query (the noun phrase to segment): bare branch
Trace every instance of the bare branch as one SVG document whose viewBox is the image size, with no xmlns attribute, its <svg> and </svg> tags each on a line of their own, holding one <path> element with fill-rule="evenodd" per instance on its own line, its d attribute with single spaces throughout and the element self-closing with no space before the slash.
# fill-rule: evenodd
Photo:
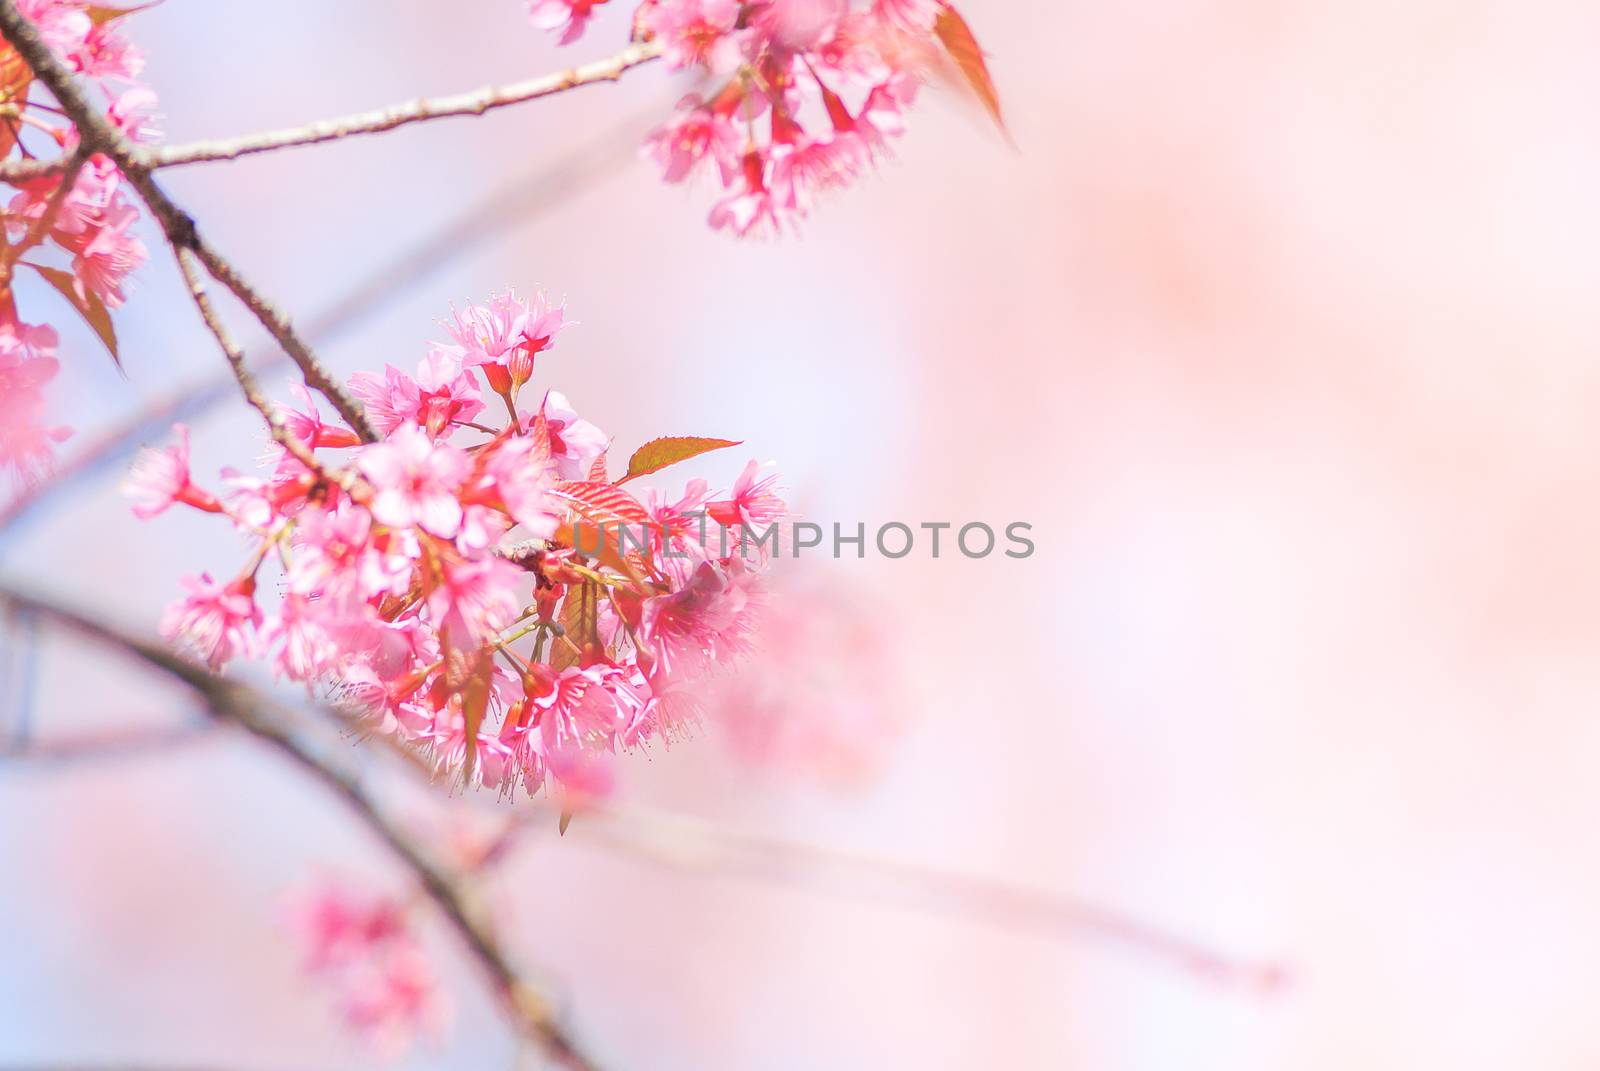
<svg viewBox="0 0 1600 1071">
<path fill-rule="evenodd" d="M 1281 964 L 1239 958 L 1157 925 L 1106 908 L 997 880 L 930 866 L 752 834 L 681 815 L 592 804 L 577 816 L 588 843 L 674 870 L 727 875 L 893 905 L 1029 933 L 1071 938 L 1089 937 L 1119 944 L 1215 983 L 1269 993 L 1284 985 L 1289 973 Z M 549 814 L 515 822 L 484 855 L 490 861 L 503 858 L 519 829 L 550 829 Z"/>
<path fill-rule="evenodd" d="M 615 55 L 577 67 L 500 86 L 491 86 L 437 98 L 419 98 L 401 104 L 306 123 L 298 126 L 223 139 L 206 140 L 158 148 L 133 148 L 133 162 L 144 171 L 204 162 L 231 160 L 249 155 L 379 133 L 414 123 L 461 116 L 481 116 L 487 112 L 590 85 L 618 81 L 626 71 L 660 57 L 660 48 L 657 42 L 634 43 Z M 0 180 L 15 183 L 55 173 L 64 167 L 63 159 L 21 160 L 0 165 Z"/>
<path fill-rule="evenodd" d="M 147 152 L 147 167 L 160 168 L 203 162 L 235 159 L 242 156 L 388 131 L 406 124 L 458 116 L 479 116 L 490 111 L 593 84 L 618 81 L 626 71 L 659 57 L 659 46 L 654 42 L 632 44 L 614 56 L 570 69 L 498 87 L 490 87 L 438 98 L 420 98 L 404 104 L 308 123 L 300 126 L 232 138 L 165 147 Z"/>
<path fill-rule="evenodd" d="M 348 487 L 349 480 L 328 472 L 314 455 L 311 448 L 292 434 L 278 412 L 261 392 L 245 361 L 243 351 L 233 339 L 213 307 L 206 289 L 205 282 L 193 261 L 194 254 L 186 248 L 173 246 L 174 254 L 191 296 L 204 323 L 222 351 L 246 399 L 261 415 L 268 427 L 272 438 L 309 470 L 330 481 Z"/>
<path fill-rule="evenodd" d="M 52 740 L 31 740 L 21 744 L 0 743 L 0 767 L 7 764 L 48 766 L 72 764 L 80 762 L 140 757 L 152 753 L 163 752 L 208 739 L 215 735 L 214 722 L 132 730 Z"/>
<path fill-rule="evenodd" d="M 589 179 L 632 157 L 633 132 L 648 120 L 639 115 L 599 134 L 569 159 L 528 169 L 512 178 L 500 191 L 449 220 L 395 259 L 377 268 L 335 303 L 307 321 L 306 336 L 319 342 L 329 341 L 356 326 L 385 303 L 413 287 L 450 260 L 506 232 L 507 219 L 530 219 L 551 209 L 562 197 L 582 188 Z M 209 377 L 183 385 L 82 447 L 47 479 L 19 493 L 0 510 L 0 534 L 52 497 L 57 496 L 152 436 L 162 434 L 172 422 L 191 418 L 234 396 L 236 382 L 230 370 L 217 377 Z M 282 350 L 273 350 L 256 362 L 258 373 L 264 374 L 289 359 Z"/>
<path fill-rule="evenodd" d="M 117 132 L 87 98 L 79 85 L 39 36 L 33 24 L 18 11 L 14 0 L 0 0 L 0 32 L 55 96 L 64 113 L 75 123 L 83 150 L 103 153 L 112 159 L 148 205 L 173 248 L 192 250 L 212 275 L 246 305 L 300 369 L 307 384 L 324 395 L 356 433 L 369 443 L 377 438 L 359 405 L 334 381 L 285 317 L 244 281 L 237 271 L 201 238 L 194 220 L 167 195 L 146 168 L 141 150 Z"/>
<path fill-rule="evenodd" d="M 474 914 L 452 880 L 426 857 L 406 833 L 375 805 L 352 777 L 326 763 L 282 726 L 292 722 L 292 713 L 270 696 L 244 684 L 213 675 L 151 641 L 145 640 L 39 597 L 0 587 L 0 603 L 28 611 L 96 642 L 121 650 L 189 687 L 218 722 L 239 727 L 287 758 L 333 793 L 405 865 L 490 980 L 510 1020 L 521 1035 L 540 1045 L 549 1057 L 570 1071 L 596 1071 L 553 1016 L 547 1003 L 517 975 L 487 927 Z"/>
</svg>

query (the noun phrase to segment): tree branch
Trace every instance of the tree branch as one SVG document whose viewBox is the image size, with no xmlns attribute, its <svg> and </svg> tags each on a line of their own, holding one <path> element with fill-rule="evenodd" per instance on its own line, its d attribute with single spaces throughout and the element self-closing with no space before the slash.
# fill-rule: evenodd
<svg viewBox="0 0 1600 1071">
<path fill-rule="evenodd" d="M 216 250 L 203 240 L 193 219 L 166 194 L 148 170 L 142 151 L 113 128 L 88 99 L 79 85 L 39 36 L 35 27 L 17 8 L 14 0 L 0 0 L 0 32 L 52 93 L 65 114 L 75 123 L 83 150 L 103 153 L 113 160 L 146 203 L 174 249 L 193 251 L 211 274 L 245 304 L 299 368 L 307 384 L 324 395 L 354 431 L 369 443 L 377 438 L 359 405 L 333 380 L 285 316 L 264 299 Z"/>
<path fill-rule="evenodd" d="M 27 611 L 96 642 L 125 652 L 191 688 L 216 721 L 239 727 L 298 766 L 340 799 L 410 872 L 489 979 L 517 1033 L 540 1045 L 550 1058 L 570 1071 L 596 1071 L 594 1066 L 553 1018 L 548 1004 L 518 976 L 490 932 L 473 913 L 452 880 L 423 854 L 407 834 L 374 804 L 354 779 L 324 762 L 283 727 L 292 720 L 290 712 L 274 699 L 246 685 L 213 675 L 156 644 L 39 597 L 0 586 L 0 603 Z"/>
<path fill-rule="evenodd" d="M 618 81 L 626 71 L 658 58 L 661 50 L 656 42 L 633 43 L 615 55 L 580 66 L 500 86 L 491 86 L 437 98 L 418 98 L 408 102 L 284 128 L 223 139 L 212 139 L 158 148 L 133 147 L 133 160 L 140 169 L 148 171 L 197 163 L 232 160 L 249 155 L 379 133 L 414 123 L 461 116 L 481 116 L 487 112 L 590 85 Z M 19 160 L 0 165 L 0 181 L 19 182 L 57 172 L 65 165 L 63 159 Z"/>
<path fill-rule="evenodd" d="M 1289 974 L 1281 964 L 1239 958 L 1167 929 L 1114 910 L 993 879 L 936 867 L 744 832 L 683 815 L 592 804 L 578 813 L 576 823 L 586 831 L 585 842 L 674 870 L 728 875 L 790 887 L 805 887 L 858 900 L 878 902 L 1034 934 L 1077 938 L 1086 936 L 1118 944 L 1218 984 L 1271 993 L 1284 984 Z M 548 812 L 539 821 L 517 819 L 484 855 L 489 860 L 502 860 L 520 828 L 550 828 Z"/>
<path fill-rule="evenodd" d="M 649 120 L 642 114 L 600 133 L 571 159 L 529 168 L 511 178 L 498 192 L 450 219 L 400 255 L 370 272 L 349 292 L 308 321 L 305 334 L 320 344 L 346 333 L 379 308 L 456 258 L 492 239 L 506 235 L 507 219 L 527 220 L 551 209 L 559 199 L 583 187 L 590 179 L 633 157 L 633 132 Z M 182 385 L 84 446 L 45 480 L 25 489 L 0 508 L 0 535 L 5 533 L 24 516 L 151 437 L 164 434 L 171 422 L 193 418 L 233 395 L 236 382 L 230 370 Z M 289 360 L 282 350 L 274 350 L 257 361 L 257 374 L 264 374 Z"/>
</svg>

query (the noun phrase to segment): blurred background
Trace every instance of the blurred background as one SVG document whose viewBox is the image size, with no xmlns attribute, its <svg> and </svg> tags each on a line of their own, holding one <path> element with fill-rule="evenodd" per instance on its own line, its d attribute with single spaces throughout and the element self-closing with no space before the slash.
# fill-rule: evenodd
<svg viewBox="0 0 1600 1071">
<path fill-rule="evenodd" d="M 627 449 L 658 434 L 724 435 L 781 464 L 795 507 L 816 522 L 1030 521 L 1033 557 L 810 560 L 777 578 L 816 612 L 809 644 L 891 669 L 814 689 L 824 739 L 776 750 L 712 735 L 621 765 L 619 799 L 747 830 L 978 875 L 1131 913 L 1244 959 L 1284 963 L 1291 981 L 1273 994 L 1216 983 L 1119 944 L 908 911 L 901 905 L 642 864 L 573 829 L 531 836 L 500 874 L 518 957 L 606 1068 L 1587 1068 L 1599 1060 L 1600 841 L 1597 481 L 1600 477 L 1599 8 L 1589 3 L 1450 0 L 1103 4 L 966 1 L 962 9 L 990 53 L 1016 149 L 952 88 L 922 97 L 892 167 L 820 206 L 798 240 L 740 244 L 705 227 L 711 189 L 665 187 L 632 148 L 685 88 L 657 68 L 545 102 L 333 145 L 169 172 L 165 182 L 262 289 L 309 322 L 387 267 L 379 302 L 322 346 L 339 371 L 416 362 L 448 306 L 512 286 L 565 298 L 578 321 L 537 373 Z M 0 1063 L 345 1068 L 373 1062 L 300 969 L 279 917 L 282 891 L 324 866 L 401 888 L 391 860 L 297 771 L 245 740 L 221 734 L 167 752 L 88 763 L 0 763 Z M 558 53 L 513 0 L 284 0 L 270 5 L 169 0 L 132 21 L 173 142 L 260 129 L 523 76 L 611 53 L 628 13 L 604 9 L 582 42 Z M 0 542 L 0 575 L 147 631 L 195 564 L 230 569 L 239 549 L 221 526 L 177 513 L 140 525 L 115 491 L 120 463 L 37 507 Z M 64 326 L 57 417 L 79 430 L 62 455 L 220 365 L 159 249 L 120 318 L 126 379 L 80 328 Z M 33 674 L 8 674 L 7 715 L 42 740 L 193 720 L 189 699 L 106 653 L 45 636 Z M 456 1029 L 397 1066 L 510 1067 L 514 1045 L 450 935 L 427 927 L 428 946 L 457 1004 Z M 196 473 L 249 463 L 261 437 L 233 401 L 194 421 Z M 727 485 L 744 459 L 711 457 L 695 471 Z M 13 666 L 29 640 L 5 637 Z"/>
</svg>

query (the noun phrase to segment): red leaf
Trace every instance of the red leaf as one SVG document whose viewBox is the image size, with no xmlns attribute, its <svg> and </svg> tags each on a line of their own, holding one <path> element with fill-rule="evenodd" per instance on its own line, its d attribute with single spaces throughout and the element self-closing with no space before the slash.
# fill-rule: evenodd
<svg viewBox="0 0 1600 1071">
<path fill-rule="evenodd" d="M 610 483 L 591 481 L 565 481 L 556 485 L 553 494 L 567 503 L 570 509 L 586 520 L 596 523 L 622 522 L 632 524 L 648 523 L 650 517 L 642 505 L 629 493 Z"/>
<path fill-rule="evenodd" d="M 563 607 L 562 623 L 567 643 L 558 643 L 552 654 L 552 667 L 558 671 L 579 663 L 581 659 L 601 646 L 598 628 L 599 600 L 599 586 L 594 580 L 585 579 L 580 583 L 569 587 Z"/>
<path fill-rule="evenodd" d="M 28 97 L 33 77 L 33 71 L 9 45 L 0 44 L 0 104 L 15 105 L 20 112 Z M 0 123 L 0 156 L 8 155 L 16 144 L 21 127 L 17 119 L 7 119 Z"/>
<path fill-rule="evenodd" d="M 131 7 L 121 8 L 108 5 L 92 4 L 85 8 L 85 12 L 96 26 L 103 25 L 125 16 L 157 6 L 160 0 L 153 0 L 151 2 Z"/>
<path fill-rule="evenodd" d="M 589 482 L 608 483 L 607 460 L 608 451 L 603 450 L 592 463 L 588 477 Z"/>
<path fill-rule="evenodd" d="M 638 568 L 623 555 L 624 538 L 620 528 L 625 527 L 630 531 L 629 540 L 635 544 L 642 540 L 651 518 L 635 498 L 615 485 L 590 481 L 574 481 L 558 484 L 552 493 L 567 503 L 571 516 L 557 533 L 557 539 L 574 547 L 636 581 L 642 578 Z"/>
<path fill-rule="evenodd" d="M 984 53 L 964 18 L 950 4 L 944 4 L 934 24 L 935 34 L 987 111 L 1001 131 L 1009 137 L 1002 114 L 998 94 L 984 58 Z"/>
<path fill-rule="evenodd" d="M 78 312 L 85 321 L 95 332 L 120 368 L 120 359 L 116 335 L 109 311 L 99 297 L 92 292 L 86 291 L 87 299 L 80 297 L 77 291 L 72 273 L 58 269 L 45 267 L 28 261 L 23 261 L 54 287 Z"/>
<path fill-rule="evenodd" d="M 635 478 L 655 472 L 677 463 L 714 450 L 740 445 L 741 442 L 712 438 L 678 436 L 658 438 L 645 444 L 635 451 L 629 461 L 627 473 L 617 481 L 619 485 Z"/>
</svg>

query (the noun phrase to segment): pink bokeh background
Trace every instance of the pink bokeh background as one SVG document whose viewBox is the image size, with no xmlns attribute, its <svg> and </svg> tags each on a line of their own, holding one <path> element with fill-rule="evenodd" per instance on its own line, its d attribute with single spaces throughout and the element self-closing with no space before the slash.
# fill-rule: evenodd
<svg viewBox="0 0 1600 1071">
<path fill-rule="evenodd" d="M 1287 963 L 1293 983 L 1273 996 L 1212 985 L 1117 945 L 984 926 L 806 891 L 648 867 L 586 843 L 583 827 L 529 840 L 503 877 L 520 955 L 607 1068 L 1587 1068 L 1600 1056 L 1590 997 L 1600 983 L 1600 778 L 1596 479 L 1600 479 L 1600 197 L 1600 8 L 1567 2 L 1016 4 L 971 0 L 961 6 L 992 55 L 1016 150 L 949 88 L 921 100 L 895 166 L 821 207 L 799 240 L 741 245 L 703 226 L 712 191 L 665 187 L 625 150 L 681 90 L 660 71 L 474 121 L 429 124 L 358 142 L 171 172 L 168 184 L 266 290 L 306 317 L 450 216 L 577 153 L 609 160 L 412 282 L 325 352 L 341 371 L 415 360 L 448 304 L 512 286 L 565 296 L 580 323 L 538 372 L 623 445 L 674 432 L 731 436 L 780 463 L 801 512 L 820 522 L 1031 521 L 1034 557 L 819 561 L 790 580 L 852 592 L 903 669 L 892 704 L 910 723 L 873 778 L 845 790 L 747 766 L 712 736 L 622 767 L 625 799 L 772 834 L 981 874 L 1121 908 L 1230 952 Z M 369 1061 L 297 967 L 275 911 L 282 890 L 321 865 L 398 883 L 389 861 L 297 774 L 243 741 L 218 737 L 160 757 L 58 767 L 0 765 L 0 1061 L 347 1068 Z M 174 141 L 239 132 L 517 77 L 604 54 L 625 34 L 626 12 L 610 12 L 565 55 L 527 27 L 518 2 L 166 2 L 134 23 Z M 0 546 L 0 574 L 148 629 L 184 571 L 235 560 L 231 539 L 201 517 L 133 522 L 110 473 L 35 514 Z M 154 256 L 120 322 L 128 378 L 119 378 L 83 333 L 65 332 L 59 413 L 83 440 L 218 364 L 165 259 Z M 188 701 L 102 653 L 50 640 L 32 714 L 40 736 L 178 721 Z M 426 932 L 458 1005 L 457 1031 L 399 1066 L 510 1066 L 513 1045 L 447 934 Z M 194 428 L 198 471 L 250 457 L 260 438 L 241 408 L 224 406 Z M 698 472 L 728 482 L 737 464 L 707 459 Z"/>
</svg>

